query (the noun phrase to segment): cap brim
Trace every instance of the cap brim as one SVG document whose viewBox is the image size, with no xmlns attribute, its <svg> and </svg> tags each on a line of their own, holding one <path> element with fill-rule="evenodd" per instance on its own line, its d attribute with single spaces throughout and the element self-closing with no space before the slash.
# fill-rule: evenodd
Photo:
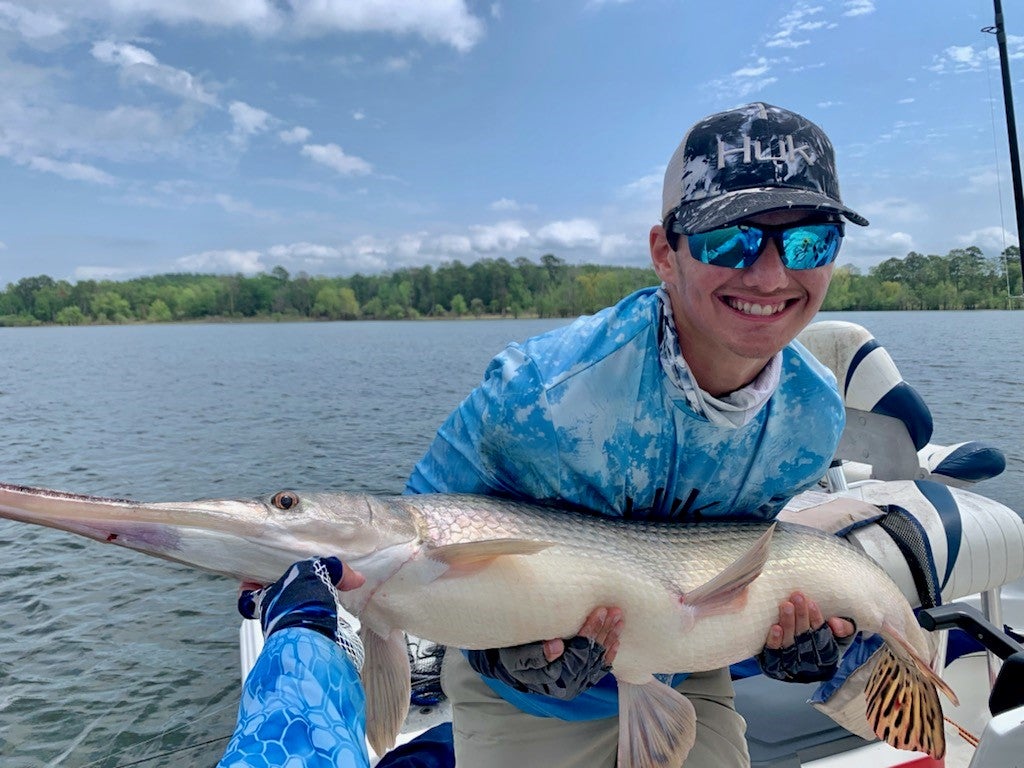
<svg viewBox="0 0 1024 768">
<path fill-rule="evenodd" d="M 781 210 L 796 209 L 840 214 L 852 223 L 866 227 L 869 221 L 851 209 L 820 193 L 807 190 L 766 187 L 740 190 L 681 205 L 676 217 L 684 233 L 693 234 L 731 225 L 760 214 Z"/>
</svg>

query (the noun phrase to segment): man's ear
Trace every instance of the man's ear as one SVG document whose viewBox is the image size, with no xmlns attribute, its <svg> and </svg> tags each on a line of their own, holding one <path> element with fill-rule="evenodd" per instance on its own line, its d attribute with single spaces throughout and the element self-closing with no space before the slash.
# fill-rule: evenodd
<svg viewBox="0 0 1024 768">
<path fill-rule="evenodd" d="M 675 253 L 668 243 L 664 228 L 660 225 L 656 225 L 651 228 L 649 236 L 649 245 L 653 267 L 658 276 L 665 282 L 671 282 L 675 275 Z"/>
</svg>

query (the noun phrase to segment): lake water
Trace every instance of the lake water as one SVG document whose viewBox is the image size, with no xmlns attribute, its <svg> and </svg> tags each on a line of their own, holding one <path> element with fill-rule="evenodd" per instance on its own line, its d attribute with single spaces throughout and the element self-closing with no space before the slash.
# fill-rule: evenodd
<svg viewBox="0 0 1024 768">
<path fill-rule="evenodd" d="M 386 323 L 388 322 L 0 329 L 1 480 L 93 494 L 157 501 L 255 495 L 284 488 L 400 492 L 409 471 L 446 415 L 479 380 L 487 362 L 503 345 L 560 325 L 558 320 Z M 210 765 L 218 758 L 232 729 L 239 696 L 235 582 L 45 529 L 2 521 L 0 533 L 0 764 L 8 768 L 55 765 L 83 767 Z M 936 443 L 979 438 L 1001 447 L 1009 458 L 1007 473 L 976 488 L 1017 509 L 1024 509 L 1022 313 L 823 313 L 822 319 L 848 319 L 870 327 L 934 411 Z"/>
</svg>

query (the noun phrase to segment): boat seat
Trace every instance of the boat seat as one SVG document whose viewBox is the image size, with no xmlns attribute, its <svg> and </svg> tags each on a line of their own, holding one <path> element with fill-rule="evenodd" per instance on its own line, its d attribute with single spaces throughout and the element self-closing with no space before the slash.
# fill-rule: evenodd
<svg viewBox="0 0 1024 768">
<path fill-rule="evenodd" d="M 747 741 L 752 768 L 790 768 L 862 747 L 871 742 L 850 732 L 807 703 L 818 684 L 786 683 L 760 676 L 734 681 L 736 709 L 747 721 Z"/>
<path fill-rule="evenodd" d="M 936 481 L 934 477 L 925 480 L 864 483 L 837 493 L 810 491 L 798 495 L 788 502 L 777 519 L 812 526 L 831 533 L 839 533 L 881 566 L 914 607 L 922 604 L 922 578 L 933 587 L 939 604 L 989 591 L 1024 577 L 1024 515 L 999 502 L 967 489 L 956 488 Z M 894 513 L 906 523 L 903 534 L 896 538 L 885 525 L 866 524 L 863 516 L 835 504 L 836 498 L 849 498 L 876 508 L 879 513 Z M 904 549 L 908 545 L 913 551 L 914 557 L 928 572 L 924 573 L 913 571 Z M 847 514 L 830 517 L 829 506 Z"/>
<path fill-rule="evenodd" d="M 972 441 L 946 446 L 932 444 L 933 421 L 931 412 L 919 393 L 904 380 L 887 350 L 863 326 L 843 321 L 819 321 L 808 326 L 796 339 L 816 358 L 834 373 L 846 407 L 847 423 L 835 458 L 843 460 L 848 479 L 910 480 L 928 478 L 951 485 L 963 487 L 999 474 L 1005 469 L 1005 457 L 999 449 L 980 441 Z"/>
</svg>

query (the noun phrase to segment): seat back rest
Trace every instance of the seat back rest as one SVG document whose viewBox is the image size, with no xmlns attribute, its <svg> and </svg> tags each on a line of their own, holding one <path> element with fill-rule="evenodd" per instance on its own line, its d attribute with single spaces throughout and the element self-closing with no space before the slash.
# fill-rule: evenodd
<svg viewBox="0 0 1024 768">
<path fill-rule="evenodd" d="M 817 359 L 834 371 L 846 408 L 896 418 L 904 424 L 916 450 L 923 449 L 929 442 L 933 429 L 933 419 L 930 411 L 918 392 L 905 382 L 890 355 L 865 328 L 856 324 L 842 321 L 821 321 L 808 326 L 797 338 Z"/>
<path fill-rule="evenodd" d="M 798 339 L 818 360 L 834 372 L 846 409 L 846 425 L 834 458 L 854 462 L 854 466 L 868 467 L 872 478 L 883 480 L 916 479 L 927 476 L 928 472 L 921 465 L 917 450 L 927 444 L 932 432 L 931 413 L 917 392 L 904 381 L 891 358 L 867 330 L 856 324 L 839 321 L 823 321 L 808 326 Z"/>
</svg>

